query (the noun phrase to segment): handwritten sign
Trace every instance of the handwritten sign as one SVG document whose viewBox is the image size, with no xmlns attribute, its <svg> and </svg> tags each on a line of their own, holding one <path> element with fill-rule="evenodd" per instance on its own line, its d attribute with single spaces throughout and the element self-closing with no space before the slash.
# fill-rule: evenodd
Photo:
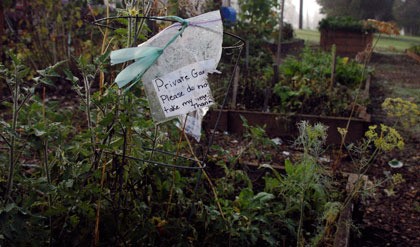
<svg viewBox="0 0 420 247">
<path fill-rule="evenodd" d="M 208 107 L 214 103 L 209 84 L 207 81 L 207 76 L 210 71 L 214 69 L 214 60 L 210 59 L 187 65 L 177 70 L 151 80 L 153 85 L 161 107 L 164 113 L 165 117 L 170 117 L 188 113 L 203 107 Z"/>
</svg>

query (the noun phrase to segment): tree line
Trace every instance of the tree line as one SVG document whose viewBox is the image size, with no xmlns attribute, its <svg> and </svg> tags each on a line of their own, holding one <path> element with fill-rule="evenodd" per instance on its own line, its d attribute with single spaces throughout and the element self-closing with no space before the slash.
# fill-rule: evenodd
<svg viewBox="0 0 420 247">
<path fill-rule="evenodd" d="M 321 12 L 330 16 L 350 16 L 356 19 L 374 19 L 384 21 L 394 21 L 398 24 L 401 29 L 402 27 L 407 35 L 420 35 L 420 20 L 419 16 L 420 12 L 420 0 L 316 0 L 321 6 Z"/>
</svg>

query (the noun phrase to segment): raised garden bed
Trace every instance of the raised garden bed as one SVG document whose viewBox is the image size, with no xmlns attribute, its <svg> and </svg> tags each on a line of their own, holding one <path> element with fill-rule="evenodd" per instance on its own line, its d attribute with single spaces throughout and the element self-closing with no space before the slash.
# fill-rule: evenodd
<svg viewBox="0 0 420 247">
<path fill-rule="evenodd" d="M 420 63 L 420 57 L 417 53 L 407 50 L 406 52 L 407 56 L 408 56 Z"/>
<path fill-rule="evenodd" d="M 257 126 L 255 125 L 264 126 L 268 136 L 272 138 L 277 137 L 292 138 L 298 135 L 298 130 L 295 123 L 305 120 L 311 123 L 321 123 L 329 127 L 327 142 L 329 144 L 341 144 L 341 135 L 337 132 L 337 127 L 345 128 L 348 122 L 348 118 L 342 117 L 320 116 L 301 114 L 288 115 L 273 113 L 258 112 L 254 111 L 232 110 L 210 110 L 205 118 L 204 128 L 207 130 L 213 129 L 216 123 L 219 113 L 221 113 L 219 122 L 217 126 L 217 130 L 232 133 L 241 134 L 244 130 L 243 124 L 240 116 L 243 116 L 247 120 L 250 125 Z M 347 143 L 356 142 L 362 138 L 370 122 L 368 119 L 351 118 L 348 133 L 346 140 Z"/>
<path fill-rule="evenodd" d="M 338 17 L 327 17 L 320 21 L 319 25 L 319 29 L 321 33 L 320 41 L 320 45 L 323 50 L 331 50 L 332 46 L 336 44 L 336 55 L 343 56 L 353 57 L 357 55 L 357 53 L 364 51 L 367 47 L 372 45 L 373 37 L 373 28 L 365 22 L 344 16 Z"/>
<path fill-rule="evenodd" d="M 296 56 L 296 55 L 300 54 L 305 45 L 303 39 L 291 39 L 293 40 L 289 40 L 281 42 L 281 56 L 284 57 L 289 56 L 287 55 L 292 55 Z M 270 44 L 270 49 L 273 53 L 274 55 L 277 50 L 278 46 L 277 44 L 276 44 Z"/>
<path fill-rule="evenodd" d="M 354 57 L 360 52 L 364 51 L 368 46 L 372 44 L 373 38 L 373 34 L 368 32 L 363 33 L 359 32 L 354 32 L 339 30 L 321 30 L 320 43 L 321 49 L 329 51 L 334 44 L 336 45 L 336 54 L 340 56 L 350 57 Z"/>
</svg>

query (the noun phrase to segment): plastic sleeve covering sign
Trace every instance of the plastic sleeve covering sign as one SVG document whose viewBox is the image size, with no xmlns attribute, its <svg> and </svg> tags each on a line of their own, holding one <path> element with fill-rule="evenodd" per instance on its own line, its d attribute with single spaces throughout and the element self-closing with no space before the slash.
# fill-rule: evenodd
<svg viewBox="0 0 420 247">
<path fill-rule="evenodd" d="M 182 34 L 170 45 L 166 48 L 156 62 L 146 71 L 142 77 L 143 84 L 148 98 L 152 116 L 156 123 L 164 122 L 174 117 L 179 116 L 182 123 L 182 116 L 191 112 L 196 116 L 204 115 L 205 111 L 202 111 L 213 103 L 213 98 L 211 93 L 210 86 L 207 81 L 207 74 L 215 71 L 222 52 L 223 26 L 219 11 L 214 11 L 188 19 L 189 24 Z M 139 46 L 163 47 L 174 37 L 182 25 L 176 22 Z M 194 113 L 197 109 L 201 109 L 200 114 Z"/>
</svg>

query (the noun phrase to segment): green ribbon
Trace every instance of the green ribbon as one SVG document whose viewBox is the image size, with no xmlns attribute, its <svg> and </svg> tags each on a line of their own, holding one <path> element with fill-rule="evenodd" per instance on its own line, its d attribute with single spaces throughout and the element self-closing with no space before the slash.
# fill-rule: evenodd
<svg viewBox="0 0 420 247">
<path fill-rule="evenodd" d="M 111 59 L 111 65 L 119 64 L 126 62 L 130 60 L 136 60 L 120 72 L 117 76 L 115 81 L 120 89 L 127 86 L 126 91 L 140 81 L 143 75 L 157 60 L 162 54 L 164 50 L 176 40 L 184 31 L 189 24 L 189 21 L 176 16 L 169 16 L 167 17 L 160 17 L 163 19 L 170 19 L 178 22 L 182 24 L 180 29 L 178 31 L 169 41 L 164 47 L 142 46 L 138 47 L 126 48 L 114 51 L 112 51 L 110 55 Z"/>
</svg>

